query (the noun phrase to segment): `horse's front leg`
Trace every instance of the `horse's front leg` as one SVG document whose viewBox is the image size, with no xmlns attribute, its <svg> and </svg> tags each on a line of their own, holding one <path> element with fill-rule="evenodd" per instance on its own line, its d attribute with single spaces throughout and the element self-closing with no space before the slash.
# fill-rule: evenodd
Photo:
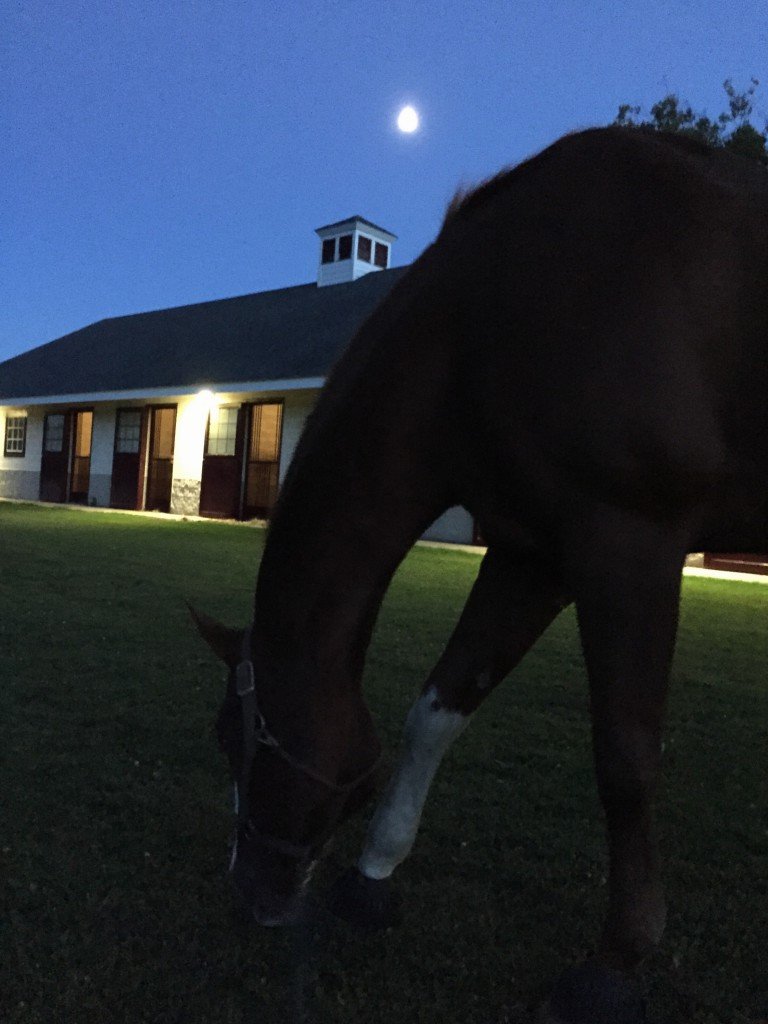
<svg viewBox="0 0 768 1024">
<path fill-rule="evenodd" d="M 681 575 L 686 548 L 684 532 L 673 526 L 654 523 L 617 511 L 606 511 L 593 522 L 582 523 L 582 538 L 571 545 L 572 582 L 590 686 L 594 756 L 599 793 L 605 814 L 609 852 L 609 900 L 606 921 L 596 957 L 588 964 L 569 970 L 560 980 L 551 1000 L 551 1022 L 643 1020 L 638 994 L 628 975 L 660 942 L 666 916 L 652 810 L 661 754 L 661 729 L 677 625 Z"/>
<path fill-rule="evenodd" d="M 371 926 L 383 926 L 394 919 L 394 907 L 387 881 L 396 867 L 407 857 L 414 843 L 431 782 L 446 751 L 468 723 L 473 712 L 497 684 L 513 668 L 565 604 L 559 579 L 548 566 L 533 559 L 521 560 L 492 549 L 486 555 L 459 622 L 445 650 L 407 716 L 400 759 L 372 819 L 358 867 L 341 878 L 332 892 L 331 905 L 340 916 Z"/>
</svg>

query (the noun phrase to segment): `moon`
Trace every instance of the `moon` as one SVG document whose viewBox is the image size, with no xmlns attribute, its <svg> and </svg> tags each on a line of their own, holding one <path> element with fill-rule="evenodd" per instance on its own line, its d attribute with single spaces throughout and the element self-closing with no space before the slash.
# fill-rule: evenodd
<svg viewBox="0 0 768 1024">
<path fill-rule="evenodd" d="M 411 134 L 417 130 L 419 126 L 419 115 L 414 107 L 407 105 L 401 109 L 397 117 L 397 126 L 400 131 L 407 134 Z"/>
</svg>

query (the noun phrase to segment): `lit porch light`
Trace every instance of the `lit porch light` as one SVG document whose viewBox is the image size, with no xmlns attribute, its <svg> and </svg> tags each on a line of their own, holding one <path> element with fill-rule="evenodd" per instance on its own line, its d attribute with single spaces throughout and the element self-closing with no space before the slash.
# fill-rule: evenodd
<svg viewBox="0 0 768 1024">
<path fill-rule="evenodd" d="M 218 403 L 218 399 L 215 393 L 211 389 L 205 388 L 199 391 L 196 396 L 201 405 L 208 411 L 214 408 Z"/>
</svg>

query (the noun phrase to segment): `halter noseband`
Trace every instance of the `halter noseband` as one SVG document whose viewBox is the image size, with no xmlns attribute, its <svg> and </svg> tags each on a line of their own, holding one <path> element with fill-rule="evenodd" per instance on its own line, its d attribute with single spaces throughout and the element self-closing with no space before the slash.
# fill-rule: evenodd
<svg viewBox="0 0 768 1024">
<path fill-rule="evenodd" d="M 251 772 L 258 744 L 267 747 L 296 770 L 334 793 L 344 794 L 352 791 L 375 771 L 380 761 L 380 756 L 371 766 L 349 783 L 339 784 L 332 781 L 311 766 L 299 760 L 285 750 L 270 731 L 257 702 L 254 667 L 251 658 L 252 625 L 245 632 L 242 643 L 240 660 L 234 671 L 235 690 L 241 703 L 243 738 L 243 758 L 239 782 L 236 787 L 238 832 L 245 838 L 295 859 L 304 859 L 310 855 L 316 844 L 295 844 L 260 831 L 250 819 L 249 804 L 249 793 Z M 235 863 L 237 848 L 236 841 L 230 866 L 230 871 Z"/>
</svg>

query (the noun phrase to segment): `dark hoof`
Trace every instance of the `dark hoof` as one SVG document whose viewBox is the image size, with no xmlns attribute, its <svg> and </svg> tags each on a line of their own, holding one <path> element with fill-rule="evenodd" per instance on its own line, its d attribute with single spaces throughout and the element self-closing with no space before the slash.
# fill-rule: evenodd
<svg viewBox="0 0 768 1024">
<path fill-rule="evenodd" d="M 380 930 L 400 923 L 401 918 L 399 901 L 393 890 L 389 879 L 375 880 L 367 878 L 356 868 L 351 868 L 341 875 L 331 888 L 328 898 L 328 908 L 336 916 L 359 928 L 366 930 Z"/>
<path fill-rule="evenodd" d="M 595 963 L 587 963 L 567 969 L 560 977 L 548 1002 L 544 1016 L 545 1024 L 644 1024 L 647 1020 L 645 1003 L 638 986 L 634 980 L 624 973 Z"/>
</svg>

